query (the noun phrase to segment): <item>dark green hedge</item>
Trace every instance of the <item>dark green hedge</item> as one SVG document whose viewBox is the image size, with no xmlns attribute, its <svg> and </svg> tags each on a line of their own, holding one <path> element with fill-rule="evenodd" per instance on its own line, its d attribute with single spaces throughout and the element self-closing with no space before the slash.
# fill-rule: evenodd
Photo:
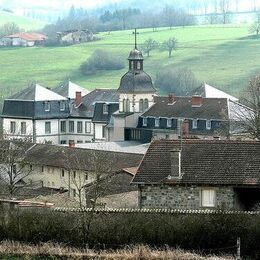
<svg viewBox="0 0 260 260">
<path fill-rule="evenodd" d="M 147 244 L 158 247 L 166 245 L 173 247 L 177 246 L 184 249 L 204 251 L 206 253 L 235 253 L 237 248 L 235 248 L 237 237 L 241 237 L 241 247 L 242 255 L 246 255 L 256 258 L 260 257 L 260 216 L 256 215 L 193 214 L 174 214 L 152 213 L 96 213 L 91 226 L 89 238 L 87 242 L 91 248 L 100 245 L 104 245 L 107 247 L 115 248 L 131 244 Z M 28 209 L 24 210 L 13 210 L 8 213 L 0 212 L 0 240 L 8 239 L 34 243 L 50 241 L 64 243 L 75 246 L 86 246 L 84 241 L 82 229 L 82 220 L 84 215 L 80 213 L 66 212 L 66 213 L 43 209 L 31 210 Z M 85 220 L 89 217 L 91 213 L 85 213 Z M 233 247 L 229 249 L 226 247 Z"/>
</svg>

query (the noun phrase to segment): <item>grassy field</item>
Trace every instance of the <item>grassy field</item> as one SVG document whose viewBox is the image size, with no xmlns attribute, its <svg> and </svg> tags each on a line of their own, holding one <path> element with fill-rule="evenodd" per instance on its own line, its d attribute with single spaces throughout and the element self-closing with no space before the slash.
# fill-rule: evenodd
<svg viewBox="0 0 260 260">
<path fill-rule="evenodd" d="M 35 80 L 44 86 L 53 87 L 66 78 L 68 78 L 88 89 L 101 88 L 117 88 L 121 77 L 127 69 L 127 59 L 129 52 L 133 47 L 134 36 L 131 31 L 116 31 L 118 32 L 100 33 L 101 40 L 94 42 L 65 47 L 0 48 L 0 95 L 5 96 L 25 87 L 31 80 Z M 151 57 L 145 58 L 144 65 L 144 70 L 151 75 L 154 80 L 158 71 L 166 66 L 183 67 L 189 67 L 200 81 L 204 81 L 228 92 L 235 95 L 245 86 L 250 76 L 260 70 L 260 38 L 259 40 L 249 36 L 247 25 L 233 26 L 220 26 L 198 26 L 181 28 L 181 27 L 170 30 L 167 28 L 160 28 L 157 32 L 153 32 L 152 29 L 145 29 L 139 30 L 138 40 L 139 46 L 147 39 L 151 37 L 157 41 L 162 42 L 171 37 L 176 37 L 179 43 L 177 52 L 173 53 L 173 58 L 168 58 L 167 52 L 162 52 L 158 50 L 151 52 Z M 88 58 L 95 49 L 102 49 L 114 52 L 114 54 L 125 60 L 126 68 L 119 71 L 108 71 L 88 76 L 81 75 L 79 68 L 80 64 Z"/>
<path fill-rule="evenodd" d="M 2 11 L 0 11 L 0 26 L 8 22 L 14 22 L 21 28 L 25 30 L 34 30 L 41 29 L 47 23 L 37 20 L 31 19 L 26 17 L 18 16 L 14 14 L 8 12 Z"/>
</svg>

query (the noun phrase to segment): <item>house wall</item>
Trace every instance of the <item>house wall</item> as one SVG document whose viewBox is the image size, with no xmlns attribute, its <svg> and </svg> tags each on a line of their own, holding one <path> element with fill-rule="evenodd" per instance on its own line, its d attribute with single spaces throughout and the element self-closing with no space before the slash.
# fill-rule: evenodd
<svg viewBox="0 0 260 260">
<path fill-rule="evenodd" d="M 193 186 L 164 185 L 146 185 L 142 186 L 139 186 L 139 208 L 161 208 L 184 209 L 202 209 L 201 204 L 201 191 L 203 187 Z M 216 190 L 216 208 L 237 209 L 239 206 L 236 200 L 236 196 L 232 187 L 210 187 Z"/>
<path fill-rule="evenodd" d="M 73 170 L 64 170 L 64 178 L 62 175 L 62 168 L 50 166 L 32 165 L 31 167 L 29 164 L 25 170 L 26 173 L 30 173 L 24 180 L 25 182 L 34 184 L 37 183 L 41 183 L 43 187 L 46 187 L 56 189 L 62 189 L 69 190 L 69 196 L 75 200 L 79 200 L 78 191 L 85 185 L 92 182 L 94 178 L 92 174 L 88 173 L 88 178 L 86 179 L 86 171 L 76 171 L 76 178 L 74 178 Z M 76 197 L 73 191 L 73 188 L 76 192 Z M 84 192 L 82 192 L 84 195 L 85 196 Z"/>
<path fill-rule="evenodd" d="M 102 128 L 106 126 L 106 124 L 99 123 L 95 123 L 94 125 L 95 131 L 94 129 L 95 135 L 95 137 L 94 137 L 96 141 L 100 141 L 99 140 L 105 141 L 108 135 L 107 133 L 107 129 L 102 130 L 104 129 Z M 104 138 L 103 135 L 103 131 L 105 131 L 104 134 Z"/>
<path fill-rule="evenodd" d="M 33 133 L 33 121 L 29 119 L 25 119 L 7 118 L 3 118 L 3 127 L 4 133 L 8 139 L 10 138 L 14 138 L 26 136 L 34 134 Z M 22 135 L 21 132 L 21 123 L 24 122 L 26 123 L 26 135 Z M 16 122 L 16 129 L 15 133 L 11 133 L 11 122 Z"/>
<path fill-rule="evenodd" d="M 154 94 L 120 94 L 119 97 L 119 111 L 122 112 L 123 110 L 123 99 L 129 99 L 130 103 L 130 111 L 128 112 L 140 112 L 139 107 L 139 103 L 140 99 L 148 99 L 148 107 L 151 107 L 154 103 Z"/>
</svg>

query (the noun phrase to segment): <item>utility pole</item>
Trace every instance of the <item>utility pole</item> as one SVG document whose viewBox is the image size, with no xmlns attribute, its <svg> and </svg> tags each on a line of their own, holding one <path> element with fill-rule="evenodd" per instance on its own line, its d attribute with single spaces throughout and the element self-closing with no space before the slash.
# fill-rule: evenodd
<svg viewBox="0 0 260 260">
<path fill-rule="evenodd" d="M 241 260 L 241 241 L 239 236 L 237 239 L 237 260 Z"/>
</svg>

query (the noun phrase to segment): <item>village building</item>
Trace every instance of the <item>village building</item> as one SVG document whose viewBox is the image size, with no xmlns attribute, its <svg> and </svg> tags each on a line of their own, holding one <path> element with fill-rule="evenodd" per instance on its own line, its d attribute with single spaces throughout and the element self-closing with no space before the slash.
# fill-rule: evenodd
<svg viewBox="0 0 260 260">
<path fill-rule="evenodd" d="M 58 32 L 57 33 L 57 37 L 60 43 L 65 44 L 73 44 L 85 42 L 89 42 L 95 40 L 96 38 L 91 31 L 87 30 L 66 30 L 68 31 Z"/>
<path fill-rule="evenodd" d="M 237 210 L 250 210 L 259 208 L 260 200 L 260 142 L 254 141 L 207 140 L 154 140 L 151 144 L 138 169 L 132 183 L 139 186 L 139 208 L 161 208 L 184 209 L 214 209 Z"/>
<path fill-rule="evenodd" d="M 2 37 L 0 40 L 0 45 L 5 46 L 16 46 L 31 47 L 36 45 L 40 45 L 44 43 L 47 39 L 47 36 L 37 33 L 30 33 L 20 32 L 22 33 L 18 33 Z"/>
</svg>

